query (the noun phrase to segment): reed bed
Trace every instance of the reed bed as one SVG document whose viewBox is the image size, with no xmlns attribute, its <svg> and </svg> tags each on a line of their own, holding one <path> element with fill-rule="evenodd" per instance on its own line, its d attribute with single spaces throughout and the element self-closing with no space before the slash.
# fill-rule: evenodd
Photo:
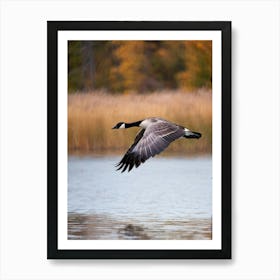
<svg viewBox="0 0 280 280">
<path fill-rule="evenodd" d="M 172 143 L 162 155 L 174 154 L 185 155 L 210 154 L 212 145 L 212 95 L 210 90 L 201 90 L 196 92 L 183 93 L 176 91 L 157 92 L 144 94 L 131 94 L 115 95 L 103 92 L 74 93 L 68 96 L 68 149 L 69 153 L 77 153 L 113 154 L 125 152 L 132 143 L 139 128 L 132 128 L 125 130 L 112 130 L 113 125 L 121 121 L 128 122 L 132 122 L 149 117 L 161 117 L 184 126 L 194 131 L 202 133 L 201 139 L 180 139 Z"/>
</svg>

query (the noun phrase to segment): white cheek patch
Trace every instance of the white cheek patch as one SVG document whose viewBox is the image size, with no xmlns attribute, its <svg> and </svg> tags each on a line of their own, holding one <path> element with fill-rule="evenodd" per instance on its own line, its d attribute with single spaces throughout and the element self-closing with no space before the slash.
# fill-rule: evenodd
<svg viewBox="0 0 280 280">
<path fill-rule="evenodd" d="M 125 124 L 124 123 L 118 128 L 120 129 L 124 129 L 125 128 Z"/>
<path fill-rule="evenodd" d="M 184 127 L 185 132 L 191 131 L 189 129 L 185 128 Z"/>
</svg>

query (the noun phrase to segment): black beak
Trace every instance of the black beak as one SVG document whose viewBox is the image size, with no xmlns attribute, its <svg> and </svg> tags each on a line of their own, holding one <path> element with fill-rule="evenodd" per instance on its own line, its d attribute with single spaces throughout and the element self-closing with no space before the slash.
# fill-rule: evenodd
<svg viewBox="0 0 280 280">
<path fill-rule="evenodd" d="M 112 129 L 117 129 L 117 126 L 113 126 L 115 127 L 112 127 Z"/>
</svg>

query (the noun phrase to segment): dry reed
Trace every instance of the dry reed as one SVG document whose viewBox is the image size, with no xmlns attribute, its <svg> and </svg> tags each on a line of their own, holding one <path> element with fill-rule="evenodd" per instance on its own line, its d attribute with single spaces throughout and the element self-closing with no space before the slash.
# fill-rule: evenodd
<svg viewBox="0 0 280 280">
<path fill-rule="evenodd" d="M 185 155 L 204 154 L 211 153 L 212 141 L 212 95 L 210 90 L 202 90 L 189 93 L 181 93 L 176 91 L 162 92 L 157 92 L 149 94 L 140 94 L 114 95 L 102 92 L 78 93 L 68 95 L 68 149 L 69 153 L 78 152 L 110 154 L 125 152 L 132 143 L 139 128 L 133 128 L 126 130 L 112 130 L 111 128 L 117 123 L 121 121 L 128 122 L 132 122 L 149 117 L 161 117 L 187 127 L 192 130 L 202 133 L 202 138 L 198 139 L 180 139 L 171 144 L 163 154 L 175 153 Z"/>
</svg>

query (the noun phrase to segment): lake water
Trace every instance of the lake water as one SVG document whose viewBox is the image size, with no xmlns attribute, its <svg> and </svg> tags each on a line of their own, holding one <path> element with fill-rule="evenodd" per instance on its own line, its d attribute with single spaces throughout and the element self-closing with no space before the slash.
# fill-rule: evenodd
<svg viewBox="0 0 280 280">
<path fill-rule="evenodd" d="M 212 233 L 212 161 L 210 157 L 187 158 L 159 157 L 152 158 L 136 169 L 132 169 L 129 173 L 116 171 L 115 165 L 122 157 L 89 157 L 70 156 L 68 160 L 68 239 L 211 239 Z"/>
</svg>

